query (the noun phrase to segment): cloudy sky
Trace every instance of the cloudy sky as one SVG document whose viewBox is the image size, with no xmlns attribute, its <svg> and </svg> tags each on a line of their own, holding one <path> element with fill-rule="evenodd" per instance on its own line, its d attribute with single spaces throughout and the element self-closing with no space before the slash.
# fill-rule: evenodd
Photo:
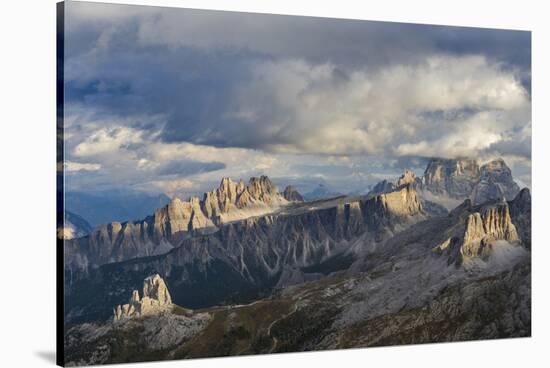
<svg viewBox="0 0 550 368">
<path fill-rule="evenodd" d="M 223 12 L 66 2 L 65 33 L 65 162 L 68 190 L 89 191 L 117 189 L 139 190 L 185 196 L 210 189 L 223 175 L 238 179 L 266 173 L 279 185 L 294 184 L 304 193 L 322 182 L 339 192 L 363 191 L 382 178 L 395 177 L 406 167 L 422 172 L 428 157 L 477 157 L 482 161 L 499 156 L 507 161 L 520 185 L 531 185 L 531 40 L 528 32 Z"/>
</svg>

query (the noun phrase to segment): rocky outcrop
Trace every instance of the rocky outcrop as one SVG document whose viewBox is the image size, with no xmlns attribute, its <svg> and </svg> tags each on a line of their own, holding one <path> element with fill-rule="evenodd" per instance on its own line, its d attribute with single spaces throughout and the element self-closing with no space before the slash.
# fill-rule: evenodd
<svg viewBox="0 0 550 368">
<path fill-rule="evenodd" d="M 397 180 L 396 184 L 397 188 L 408 184 L 412 184 L 416 186 L 420 181 L 416 176 L 416 175 L 413 171 L 409 170 L 405 170 L 401 177 Z"/>
<path fill-rule="evenodd" d="M 480 168 L 480 179 L 473 189 L 470 197 L 476 205 L 490 200 L 498 199 L 505 200 L 512 200 L 518 193 L 520 188 L 514 181 L 510 169 L 502 159 L 497 159 L 487 163 Z"/>
<path fill-rule="evenodd" d="M 202 213 L 200 200 L 196 197 L 192 197 L 189 201 L 183 201 L 178 198 L 174 198 L 168 205 L 155 211 L 153 226 L 153 240 L 158 242 L 164 239 L 168 240 L 172 244 L 176 243 L 181 240 L 182 236 L 187 233 L 196 229 L 214 227 L 213 221 Z"/>
<path fill-rule="evenodd" d="M 303 202 L 304 200 L 302 196 L 297 190 L 294 186 L 287 186 L 283 192 L 283 196 L 287 201 L 292 202 Z"/>
<path fill-rule="evenodd" d="M 414 215 L 414 214 L 422 212 L 422 206 L 416 191 L 411 184 L 407 184 L 402 187 L 392 192 L 384 193 L 374 197 L 366 202 L 368 210 L 367 212 L 377 215 L 401 217 Z"/>
<path fill-rule="evenodd" d="M 232 217 L 231 213 L 251 207 L 259 208 L 264 207 L 268 209 L 286 204 L 286 201 L 266 175 L 259 178 L 252 177 L 246 186 L 242 180 L 238 182 L 234 182 L 229 178 L 223 178 L 218 189 L 211 192 L 205 193 L 201 206 L 206 217 L 210 218 L 218 225 L 237 218 Z"/>
<path fill-rule="evenodd" d="M 472 159 L 445 159 L 435 158 L 429 162 L 422 179 L 422 188 L 436 194 L 443 195 L 447 195 L 453 198 L 463 199 L 468 197 L 479 180 L 480 174 L 480 169 L 476 160 Z"/>
<path fill-rule="evenodd" d="M 515 225 L 512 223 L 508 205 L 505 203 L 483 208 L 480 212 L 476 212 L 468 216 L 461 249 L 461 254 L 465 257 L 470 257 L 487 256 L 491 249 L 491 242 L 498 240 L 505 240 L 509 242 L 514 242 L 519 240 Z"/>
<path fill-rule="evenodd" d="M 462 264 L 466 259 L 477 258 L 485 259 L 490 255 L 495 241 L 506 241 L 513 244 L 518 244 L 520 240 L 517 229 L 512 220 L 508 203 L 504 202 L 493 203 L 479 206 L 473 206 L 471 200 L 466 200 L 463 204 L 451 212 L 450 217 L 457 219 L 457 225 L 452 236 L 436 247 L 436 252 L 442 252 L 448 255 L 449 259 L 449 263 Z"/>
<path fill-rule="evenodd" d="M 164 281 L 158 274 L 145 278 L 143 285 L 142 297 L 140 297 L 138 290 L 134 290 L 128 304 L 118 305 L 113 310 L 113 317 L 114 321 L 118 321 L 122 319 L 130 318 L 134 318 L 161 313 L 172 309 L 172 299 Z"/>
<path fill-rule="evenodd" d="M 108 263 L 122 261 L 138 257 L 162 254 L 176 246 L 185 238 L 197 233 L 201 234 L 213 232 L 225 223 L 272 212 L 281 207 L 286 206 L 289 202 L 267 176 L 251 178 L 246 186 L 242 180 L 235 182 L 228 178 L 223 178 L 218 188 L 204 194 L 203 198 L 191 197 L 187 202 L 175 197 L 165 206 L 156 210 L 154 214 L 141 221 L 129 222 L 115 222 L 97 227 L 92 233 L 84 237 L 65 242 L 65 267 L 70 268 L 81 269 Z M 296 191 L 293 196 L 299 195 Z"/>
</svg>

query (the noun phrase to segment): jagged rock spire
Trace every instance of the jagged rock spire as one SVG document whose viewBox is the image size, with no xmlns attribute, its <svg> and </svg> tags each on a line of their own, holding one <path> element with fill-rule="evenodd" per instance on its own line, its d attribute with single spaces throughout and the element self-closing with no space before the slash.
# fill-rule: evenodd
<svg viewBox="0 0 550 368">
<path fill-rule="evenodd" d="M 115 322 L 125 318 L 131 318 L 144 316 L 163 312 L 172 309 L 172 300 L 166 284 L 160 275 L 156 274 L 145 278 L 143 285 L 143 297 L 140 298 L 139 292 L 138 290 L 134 290 L 128 304 L 118 305 L 113 309 L 113 318 Z"/>
</svg>

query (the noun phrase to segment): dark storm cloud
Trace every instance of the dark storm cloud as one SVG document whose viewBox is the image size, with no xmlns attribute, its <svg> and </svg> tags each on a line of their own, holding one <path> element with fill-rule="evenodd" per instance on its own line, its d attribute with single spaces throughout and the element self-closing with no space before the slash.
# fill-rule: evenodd
<svg viewBox="0 0 550 368">
<path fill-rule="evenodd" d="M 531 41 L 529 32 L 305 17 L 298 17 L 70 2 L 67 7 L 65 82 L 68 116 L 73 120 L 68 147 L 75 147 L 94 134 L 102 138 L 103 149 L 123 148 L 129 162 L 149 166 L 153 149 L 146 153 L 148 145 L 175 145 L 185 142 L 208 147 L 253 149 L 266 155 L 296 155 L 297 166 L 302 161 L 307 172 L 314 173 L 316 167 L 308 167 L 303 155 L 376 155 L 388 171 L 422 167 L 425 159 L 417 157 L 504 154 L 524 157 L 530 150 L 530 132 L 517 133 L 530 122 Z M 183 160 L 166 163 L 135 176 L 131 167 L 125 175 L 129 183 L 170 175 L 188 176 L 203 172 L 232 169 L 215 156 L 199 163 Z M 362 168 L 350 168 L 341 163 L 318 170 L 329 177 L 356 175 Z M 131 128 L 113 138 L 100 130 L 113 125 Z M 95 158 L 102 168 L 118 166 L 108 161 L 111 153 Z M 98 171 L 85 174 L 108 182 L 109 175 Z M 99 151 L 87 141 L 80 155 Z M 246 170 L 264 170 L 265 162 L 255 162 Z"/>
<path fill-rule="evenodd" d="M 96 112 L 124 116 L 129 113 L 166 114 L 166 122 L 159 138 L 166 142 L 185 141 L 222 147 L 229 146 L 278 150 L 282 144 L 299 151 L 308 147 L 296 147 L 296 134 L 309 134 L 313 126 L 296 127 L 297 112 L 276 104 L 271 99 L 282 91 L 266 92 L 253 102 L 259 112 L 248 121 L 243 121 L 248 106 L 243 106 L 237 94 L 244 88 L 275 88 L 271 85 L 255 85 L 254 69 L 266 62 L 282 63 L 286 60 L 303 60 L 310 69 L 329 62 L 333 69 L 323 81 L 308 80 L 310 90 L 319 87 L 314 83 L 327 83 L 325 89 L 335 89 L 350 82 L 350 74 L 357 70 L 372 73 L 392 65 L 414 65 L 424 62 L 428 55 L 481 55 L 517 72 L 525 85 L 530 83 L 530 34 L 525 32 L 364 21 L 266 15 L 97 4 L 73 3 L 68 9 L 73 15 L 67 46 L 67 101 L 93 106 Z M 309 70 L 296 70 L 296 74 L 316 72 Z M 296 132 L 289 131 L 295 125 Z"/>
<path fill-rule="evenodd" d="M 137 49 L 147 45 L 178 47 L 187 46 L 209 49 L 228 48 L 234 50 L 250 50 L 261 54 L 287 58 L 303 58 L 316 63 L 330 62 L 347 66 L 367 65 L 372 68 L 393 63 L 409 62 L 420 59 L 423 54 L 435 51 L 459 54 L 483 54 L 510 64 L 529 68 L 531 43 L 529 32 L 388 22 L 275 15 L 153 7 L 141 7 L 120 5 L 94 4 L 95 11 L 91 11 L 90 5 L 75 3 L 70 9 L 75 20 L 70 28 L 75 44 L 71 48 L 69 56 L 90 51 L 88 45 L 95 45 L 100 33 L 112 38 L 109 48 L 121 47 L 126 50 Z M 116 33 L 112 25 L 116 23 Z"/>
</svg>

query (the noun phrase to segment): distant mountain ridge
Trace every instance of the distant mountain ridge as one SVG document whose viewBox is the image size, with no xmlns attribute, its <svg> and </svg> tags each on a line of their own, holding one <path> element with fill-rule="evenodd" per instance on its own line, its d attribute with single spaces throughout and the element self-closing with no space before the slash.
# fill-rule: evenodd
<svg viewBox="0 0 550 368">
<path fill-rule="evenodd" d="M 467 198 L 472 200 L 473 204 L 480 204 L 491 200 L 502 199 L 511 200 L 519 193 L 520 189 L 513 179 L 511 171 L 502 158 L 495 159 L 480 166 L 477 159 L 450 159 L 434 158 L 429 161 L 422 177 L 417 177 L 412 171 L 406 170 L 402 177 L 395 183 L 387 180 L 383 180 L 374 186 L 369 194 L 377 194 L 392 190 L 405 182 L 413 184 L 419 191 L 423 199 L 438 203 L 444 202 L 447 197 L 452 203 L 450 208 Z"/>
<path fill-rule="evenodd" d="M 68 268 L 86 269 L 90 266 L 165 253 L 181 242 L 184 238 L 196 233 L 208 233 L 216 230 L 220 225 L 245 218 L 266 214 L 299 200 L 299 192 L 288 188 L 281 194 L 266 175 L 258 178 L 252 177 L 246 185 L 242 180 L 235 182 L 228 178 L 223 178 L 218 188 L 204 194 L 202 199 L 192 196 L 187 202 L 176 197 L 163 207 L 156 210 L 153 215 L 139 221 L 115 222 L 99 226 L 86 237 L 65 241 L 65 263 Z M 291 200 L 286 199 L 283 193 L 293 194 Z"/>
<path fill-rule="evenodd" d="M 499 242 L 530 249 L 530 192 L 525 188 L 510 202 L 501 197 L 488 200 L 482 204 L 476 204 L 470 199 L 457 199 L 486 182 L 502 190 L 487 193 L 503 193 L 502 188 L 511 187 L 505 164 L 498 163 L 480 167 L 478 178 L 475 164 L 447 163 L 434 163 L 427 170 L 429 179 L 419 178 L 411 171 L 407 171 L 393 183 L 387 181 L 378 187 L 385 191 L 361 196 L 342 196 L 309 202 L 300 202 L 297 192 L 290 186 L 280 193 L 267 177 L 253 178 L 247 183 L 224 178 L 217 189 L 185 201 L 175 199 L 141 222 L 108 224 L 95 230 L 90 236 L 65 242 L 66 252 L 67 318 L 76 322 L 104 318 L 113 305 L 124 303 L 127 297 L 146 276 L 157 273 L 167 281 L 176 304 L 195 309 L 230 302 L 241 303 L 277 289 L 322 278 L 333 273 L 350 275 L 383 267 L 399 252 L 412 252 L 417 257 L 417 248 L 402 248 L 405 243 L 418 244 L 432 256 L 438 256 L 442 263 L 458 267 L 486 259 L 491 255 L 493 245 Z M 424 198 L 427 194 L 450 197 L 461 205 L 449 212 L 439 205 Z M 489 179 L 482 181 L 482 172 L 486 172 Z"/>
<path fill-rule="evenodd" d="M 308 201 L 323 199 L 340 196 L 343 195 L 342 193 L 335 191 L 332 190 L 325 185 L 326 184 L 320 183 L 316 188 L 311 191 L 304 194 L 303 193 L 303 198 Z"/>
<path fill-rule="evenodd" d="M 422 203 L 413 185 L 408 183 L 391 192 L 363 198 L 342 198 L 329 200 L 326 206 L 304 211 L 275 213 L 227 223 L 216 232 L 187 238 L 166 254 L 104 265 L 91 271 L 85 277 L 68 282 L 67 310 L 72 312 L 68 318 L 80 321 L 109 317 L 112 305 L 122 303 L 143 278 L 152 273 L 159 273 L 170 286 L 174 303 L 189 308 L 202 308 L 226 302 L 240 303 L 257 298 L 259 293 L 319 279 L 333 273 L 351 275 L 386 267 L 397 253 L 406 260 L 408 253 L 417 257 L 419 251 L 427 252 L 452 268 L 461 267 L 464 262 L 471 264 L 491 256 L 493 242 L 504 241 L 516 247 L 530 249 L 530 197 L 528 189 L 524 189 L 514 200 L 507 202 L 496 201 L 474 206 L 468 199 L 448 215 L 430 216 L 423 209 Z M 420 258 L 432 263 L 427 253 Z M 408 242 L 415 246 L 405 247 Z"/>
<path fill-rule="evenodd" d="M 393 191 L 370 198 L 355 198 L 343 197 L 336 200 L 330 200 L 326 206 L 308 210 L 285 213 L 274 213 L 230 222 L 221 226 L 218 231 L 183 239 L 179 246 L 162 255 L 134 259 L 123 262 L 105 264 L 96 269 L 91 269 L 83 279 L 68 280 L 68 289 L 73 291 L 67 298 L 68 308 L 88 313 L 97 312 L 104 306 L 83 296 L 95 289 L 94 294 L 109 295 L 109 306 L 120 304 L 131 290 L 119 295 L 97 289 L 111 290 L 112 285 L 101 280 L 118 280 L 119 285 L 141 280 L 152 272 L 161 274 L 171 286 L 174 303 L 187 307 L 195 308 L 220 303 L 233 296 L 252 295 L 263 289 L 294 283 L 293 279 L 315 267 L 320 273 L 344 270 L 356 258 L 378 244 L 415 223 L 427 218 L 414 188 L 410 184 Z"/>
</svg>

